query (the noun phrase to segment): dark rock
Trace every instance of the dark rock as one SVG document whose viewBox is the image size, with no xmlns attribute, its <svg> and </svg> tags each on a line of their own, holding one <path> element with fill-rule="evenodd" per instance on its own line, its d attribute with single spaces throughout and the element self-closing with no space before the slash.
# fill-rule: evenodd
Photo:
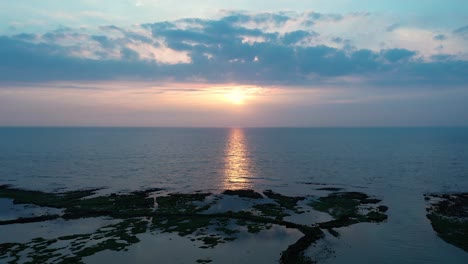
<svg viewBox="0 0 468 264">
<path fill-rule="evenodd" d="M 247 189 L 242 189 L 238 190 L 226 190 L 222 193 L 225 195 L 236 195 L 240 197 L 254 199 L 259 199 L 263 198 L 263 196 L 253 190 Z"/>
</svg>

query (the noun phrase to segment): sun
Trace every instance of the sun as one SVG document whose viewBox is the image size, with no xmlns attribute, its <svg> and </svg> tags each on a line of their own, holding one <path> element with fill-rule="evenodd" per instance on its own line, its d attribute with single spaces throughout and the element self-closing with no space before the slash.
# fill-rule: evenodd
<svg viewBox="0 0 468 264">
<path fill-rule="evenodd" d="M 226 99 L 230 101 L 232 103 L 237 105 L 241 105 L 245 103 L 246 98 L 246 94 L 242 91 L 238 89 L 235 89 L 225 94 Z"/>
</svg>

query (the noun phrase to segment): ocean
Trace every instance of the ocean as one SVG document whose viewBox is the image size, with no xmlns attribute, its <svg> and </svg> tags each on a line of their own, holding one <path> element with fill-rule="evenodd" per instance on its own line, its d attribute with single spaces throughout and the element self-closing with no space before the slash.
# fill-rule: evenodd
<svg viewBox="0 0 468 264">
<path fill-rule="evenodd" d="M 226 189 L 251 189 L 261 191 L 269 189 L 289 195 L 312 195 L 319 186 L 331 186 L 351 190 L 357 190 L 379 197 L 389 208 L 387 222 L 379 224 L 360 223 L 341 230 L 341 238 L 327 241 L 334 253 L 319 258 L 322 263 L 468 263 L 468 253 L 440 239 L 431 227 L 426 215 L 425 193 L 464 192 L 468 191 L 468 128 L 417 128 L 0 128 L 0 183 L 31 190 L 62 191 L 102 187 L 101 193 L 123 192 L 161 187 L 169 192 L 191 192 L 202 191 L 218 193 Z M 101 253 L 88 259 L 89 263 L 98 262 L 117 256 L 122 263 L 134 260 L 151 261 L 151 253 L 161 260 L 165 257 L 140 247 L 150 248 L 155 239 L 142 235 L 142 245 L 136 249 L 113 255 Z M 256 258 L 247 254 L 244 259 L 232 258 L 224 263 L 239 263 L 247 259 L 268 263 L 271 259 Z M 15 235 L 15 229 L 0 226 L 0 242 L 5 242 L 6 234 Z M 183 258 L 178 263 L 186 263 Z"/>
</svg>

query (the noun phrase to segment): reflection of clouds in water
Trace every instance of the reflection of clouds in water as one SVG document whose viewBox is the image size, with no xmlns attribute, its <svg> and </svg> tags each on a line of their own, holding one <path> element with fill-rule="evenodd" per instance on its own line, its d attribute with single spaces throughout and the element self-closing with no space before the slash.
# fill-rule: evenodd
<svg viewBox="0 0 468 264">
<path fill-rule="evenodd" d="M 250 167 L 252 162 L 248 156 L 248 151 L 246 143 L 245 135 L 243 130 L 239 128 L 234 128 L 229 131 L 229 136 L 225 151 L 224 184 L 224 189 L 243 189 L 251 187 L 251 181 L 248 179 L 251 175 Z"/>
</svg>

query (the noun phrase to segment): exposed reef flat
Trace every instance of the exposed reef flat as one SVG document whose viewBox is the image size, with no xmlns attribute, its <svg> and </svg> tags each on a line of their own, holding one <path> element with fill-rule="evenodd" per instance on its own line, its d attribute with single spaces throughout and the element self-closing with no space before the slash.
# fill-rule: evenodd
<svg viewBox="0 0 468 264">
<path fill-rule="evenodd" d="M 468 193 L 450 193 L 448 194 L 424 194 L 425 200 L 429 202 L 429 205 L 427 209 L 427 217 L 431 222 L 433 228 L 443 240 L 460 248 L 468 252 Z"/>
<path fill-rule="evenodd" d="M 57 193 L 50 193 L 18 189 L 3 185 L 0 189 L 0 198 L 12 199 L 15 204 L 29 204 L 62 209 L 63 213 L 48 215 L 36 215 L 5 221 L 0 221 L 0 225 L 10 225 L 52 221 L 59 219 L 78 219 L 96 217 L 106 217 L 120 221 L 115 224 L 107 225 L 99 228 L 93 233 L 67 235 L 47 239 L 39 237 L 24 243 L 0 243 L 0 261 L 11 263 L 21 262 L 26 257 L 33 263 L 82 263 L 84 258 L 105 250 L 126 251 L 131 245 L 141 242 L 137 235 L 149 232 L 171 233 L 190 240 L 203 250 L 215 249 L 219 244 L 224 244 L 238 239 L 241 232 L 248 232 L 254 235 L 274 226 L 296 230 L 304 234 L 299 239 L 277 254 L 279 263 L 314 263 L 314 257 L 305 255 L 305 251 L 324 236 L 324 229 L 337 237 L 339 233 L 333 229 L 361 222 L 385 222 L 387 206 L 379 205 L 380 200 L 359 192 L 336 192 L 334 188 L 325 189 L 327 196 L 287 196 L 268 190 L 264 191 L 263 195 L 253 190 L 225 190 L 220 194 L 206 193 L 182 193 L 156 194 L 157 189 L 100 196 L 96 196 L 96 190 L 85 190 Z M 285 220 L 284 216 L 298 215 L 311 210 L 325 212 L 333 217 L 332 221 L 300 224 Z M 228 207 L 221 207 L 220 202 L 224 196 L 235 196 L 248 201 L 249 207 L 239 211 L 233 211 Z M 209 263 L 211 259 L 193 259 L 199 263 Z M 210 208 L 215 206 L 217 210 L 211 213 Z"/>
<path fill-rule="evenodd" d="M 387 215 L 384 213 L 387 208 L 383 206 L 373 207 L 375 206 L 364 206 L 366 205 L 379 203 L 382 200 L 371 198 L 366 194 L 358 192 L 337 192 L 329 194 L 328 196 L 318 198 L 318 200 L 313 201 L 309 204 L 316 210 L 328 213 L 336 219 L 331 221 L 317 224 L 324 228 L 337 228 L 361 222 L 380 222 L 387 219 Z"/>
</svg>

